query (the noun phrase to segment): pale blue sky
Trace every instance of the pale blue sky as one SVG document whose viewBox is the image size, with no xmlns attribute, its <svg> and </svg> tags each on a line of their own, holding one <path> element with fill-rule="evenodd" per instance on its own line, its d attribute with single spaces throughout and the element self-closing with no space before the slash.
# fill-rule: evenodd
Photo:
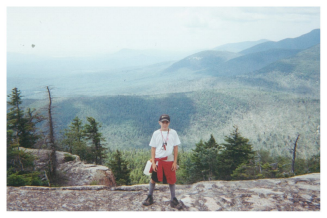
<svg viewBox="0 0 327 218">
<path fill-rule="evenodd" d="M 63 7 L 7 7 L 7 52 L 13 52 L 54 56 L 79 56 L 112 53 L 124 48 L 135 49 L 154 49 L 180 51 L 204 50 L 228 43 L 265 39 L 277 41 L 286 38 L 291 38 L 299 36 L 320 27 L 320 7 L 188 7 L 85 7 L 74 8 Z M 34 49 L 30 46 L 35 43 Z"/>
</svg>

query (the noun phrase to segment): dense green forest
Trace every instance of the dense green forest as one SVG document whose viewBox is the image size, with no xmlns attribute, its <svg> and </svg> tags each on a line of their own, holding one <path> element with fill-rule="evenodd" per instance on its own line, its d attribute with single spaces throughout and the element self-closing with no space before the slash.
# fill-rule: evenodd
<svg viewBox="0 0 327 218">
<path fill-rule="evenodd" d="M 159 128 L 158 117 L 164 113 L 169 113 L 172 119 L 170 126 L 179 133 L 183 149 L 190 151 L 199 140 L 209 137 L 212 133 L 219 143 L 223 142 L 223 137 L 232 130 L 233 125 L 237 125 L 251 141 L 255 150 L 263 149 L 269 150 L 273 156 L 288 152 L 289 146 L 299 132 L 302 136 L 299 142 L 299 156 L 304 159 L 318 153 L 320 144 L 319 139 L 320 117 L 320 99 L 300 96 L 294 94 L 281 92 L 270 92 L 257 89 L 234 89 L 213 90 L 166 94 L 162 95 L 130 96 L 121 95 L 117 96 L 87 97 L 60 99 L 55 99 L 55 120 L 58 133 L 68 127 L 71 121 L 77 116 L 85 123 L 87 117 L 93 117 L 102 125 L 101 131 L 106 141 L 105 147 L 122 150 L 129 149 L 143 149 L 147 147 L 153 131 Z M 33 101 L 29 100 L 24 106 L 34 108 L 41 108 L 47 102 L 43 100 Z"/>
<path fill-rule="evenodd" d="M 176 171 L 177 179 L 177 184 L 190 184 L 201 181 L 220 180 L 243 180 L 269 178 L 282 178 L 309 173 L 320 172 L 320 154 L 314 155 L 308 159 L 296 158 L 294 172 L 291 167 L 292 159 L 292 155 L 271 156 L 269 151 L 265 150 L 253 150 L 249 140 L 243 137 L 236 127 L 230 135 L 225 137 L 225 143 L 217 144 L 215 138 L 211 135 L 208 141 L 200 141 L 196 144 L 195 148 L 190 151 L 184 151 L 179 149 L 178 158 L 178 165 L 181 167 Z M 149 182 L 150 177 L 143 174 L 146 161 L 150 159 L 150 149 L 138 150 L 128 150 L 120 151 L 120 158 L 124 160 L 126 165 L 129 170 L 129 181 L 124 184 L 144 184 Z M 112 161 L 117 154 L 117 151 L 108 153 L 107 162 Z"/>
<path fill-rule="evenodd" d="M 290 153 L 285 152 L 281 155 L 272 155 L 268 149 L 254 149 L 252 141 L 242 135 L 237 126 L 233 126 L 231 131 L 221 139 L 217 141 L 211 133 L 208 141 L 199 140 L 191 149 L 185 149 L 181 145 L 178 154 L 178 163 L 180 167 L 177 174 L 179 184 L 187 184 L 207 180 L 230 180 L 287 177 L 307 173 L 320 172 L 320 152 L 304 158 L 299 157 L 295 158 L 295 169 L 290 168 L 292 157 Z M 129 184 L 140 184 L 147 183 L 150 177 L 143 175 L 143 169 L 147 160 L 150 159 L 150 150 L 147 146 L 143 149 L 118 149 L 107 145 L 107 141 L 103 136 L 101 125 L 94 117 L 87 117 L 85 122 L 77 116 L 70 120 L 68 127 L 62 130 L 56 140 L 56 150 L 66 151 L 80 156 L 81 160 L 87 163 L 101 164 L 109 166 L 116 178 L 118 185 Z M 34 170 L 34 157 L 30 154 L 19 149 L 19 147 L 38 148 L 49 148 L 46 133 L 36 126 L 47 119 L 36 110 L 22 107 L 22 96 L 18 89 L 14 88 L 9 96 L 8 104 L 9 108 L 7 115 L 7 184 L 15 186 L 26 185 L 48 185 L 49 181 L 41 180 L 40 172 Z M 198 101 L 209 103 L 203 110 L 203 114 L 210 113 L 210 107 L 219 109 L 218 103 L 228 99 L 228 108 L 238 108 L 245 112 L 250 109 L 249 105 L 237 99 L 229 99 L 227 94 L 215 98 L 208 93 L 203 96 L 197 96 Z M 115 109 L 114 114 L 126 113 L 124 115 L 137 116 L 130 109 L 122 110 Z M 149 124 L 143 124 L 142 128 L 148 128 L 150 132 L 154 131 Z M 193 125 L 193 123 L 175 122 L 181 126 Z M 176 109 L 176 117 L 183 115 L 178 109 L 172 108 L 172 112 Z M 175 99 L 176 103 L 181 101 L 184 94 Z M 75 160 L 67 154 L 66 161 Z M 176 128 L 182 135 L 186 133 L 182 129 Z M 125 96 L 115 100 L 117 105 Z M 50 181 L 53 186 L 61 184 Z M 127 97 L 132 106 L 134 101 Z M 132 99 L 139 103 L 142 99 Z M 294 143 L 294 139 L 289 138 L 290 142 Z M 151 98 L 153 102 L 159 99 Z"/>
<path fill-rule="evenodd" d="M 292 160 L 292 154 L 287 154 L 275 156 L 271 156 L 269 151 L 265 150 L 253 150 L 249 140 L 241 135 L 238 127 L 234 127 L 233 131 L 224 138 L 224 143 L 218 144 L 212 134 L 208 141 L 201 140 L 196 144 L 194 149 L 186 151 L 181 147 L 178 154 L 178 163 L 181 167 L 177 172 L 178 184 L 191 184 L 199 181 L 212 180 L 237 180 L 250 179 L 271 178 L 288 177 L 307 173 L 320 172 L 320 153 L 314 155 L 307 159 L 299 158 L 295 159 L 295 168 L 293 173 L 291 166 Z M 103 163 L 108 166 L 113 172 L 117 181 L 117 185 L 128 185 L 148 183 L 150 177 L 142 174 L 146 163 L 150 158 L 150 149 L 138 149 L 112 150 L 109 148 Z M 81 155 L 81 160 L 88 162 L 93 162 L 85 158 Z M 73 148 L 78 146 L 73 146 L 71 153 L 78 154 Z M 69 151 L 67 147 L 63 147 L 63 151 Z M 79 119 L 75 118 L 72 123 L 73 124 Z M 75 131 L 66 129 L 65 131 Z M 63 141 L 62 145 L 66 144 Z"/>
</svg>

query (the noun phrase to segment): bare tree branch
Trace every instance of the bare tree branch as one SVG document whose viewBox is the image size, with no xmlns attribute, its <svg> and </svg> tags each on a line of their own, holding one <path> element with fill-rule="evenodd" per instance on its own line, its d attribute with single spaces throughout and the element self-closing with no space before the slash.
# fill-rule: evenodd
<svg viewBox="0 0 327 218">
<path fill-rule="evenodd" d="M 57 164 L 56 155 L 56 150 L 54 132 L 52 118 L 52 113 L 51 115 L 52 109 L 52 100 L 50 90 L 48 86 L 47 86 L 49 102 L 48 111 L 48 116 L 49 134 L 49 139 L 51 150 L 52 150 L 50 158 L 50 163 L 51 169 L 50 167 L 51 178 L 54 179 L 56 178 L 56 168 Z"/>
<path fill-rule="evenodd" d="M 295 167 L 295 163 L 296 153 L 297 143 L 300 136 L 300 133 L 297 137 L 297 138 L 294 144 L 293 152 L 292 167 L 292 173 L 294 173 Z"/>
</svg>

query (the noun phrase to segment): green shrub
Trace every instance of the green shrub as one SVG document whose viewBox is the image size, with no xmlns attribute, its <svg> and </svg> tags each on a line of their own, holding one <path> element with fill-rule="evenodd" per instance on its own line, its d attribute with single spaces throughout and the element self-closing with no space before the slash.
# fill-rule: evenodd
<svg viewBox="0 0 327 218">
<path fill-rule="evenodd" d="M 99 185 L 99 182 L 95 180 L 94 180 L 89 184 L 92 185 Z"/>
<path fill-rule="evenodd" d="M 45 185 L 44 183 L 39 176 L 40 173 L 39 172 L 35 172 L 20 174 L 18 171 L 17 173 L 13 173 L 8 175 L 7 180 L 7 186 L 26 186 L 24 185 L 33 186 L 40 186 Z"/>
<path fill-rule="evenodd" d="M 7 180 L 7 186 L 24 186 L 26 183 L 26 181 L 24 177 L 25 176 L 19 175 L 15 173 L 15 174 L 8 175 Z"/>
<path fill-rule="evenodd" d="M 32 177 L 24 180 L 28 180 L 26 185 L 35 186 L 42 186 L 43 184 L 40 178 L 38 177 Z"/>
<path fill-rule="evenodd" d="M 69 154 L 64 154 L 64 161 L 66 162 L 73 161 L 77 158 L 76 157 Z"/>
</svg>

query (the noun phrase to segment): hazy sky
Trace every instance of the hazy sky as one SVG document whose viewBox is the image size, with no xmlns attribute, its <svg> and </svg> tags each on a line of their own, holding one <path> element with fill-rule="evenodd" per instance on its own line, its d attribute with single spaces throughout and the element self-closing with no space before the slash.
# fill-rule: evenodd
<svg viewBox="0 0 327 218">
<path fill-rule="evenodd" d="M 314 7 L 199 7 L 195 8 L 179 7 L 78 7 L 71 8 L 64 7 L 7 7 L 7 52 L 29 53 L 54 56 L 70 56 L 112 53 L 124 48 L 135 49 L 156 49 L 180 51 L 188 50 L 209 49 L 228 43 L 265 39 L 277 41 L 286 38 L 291 38 L 299 36 L 320 27 L 320 7 Z M 33 43 L 35 47 L 31 48 Z"/>
</svg>

